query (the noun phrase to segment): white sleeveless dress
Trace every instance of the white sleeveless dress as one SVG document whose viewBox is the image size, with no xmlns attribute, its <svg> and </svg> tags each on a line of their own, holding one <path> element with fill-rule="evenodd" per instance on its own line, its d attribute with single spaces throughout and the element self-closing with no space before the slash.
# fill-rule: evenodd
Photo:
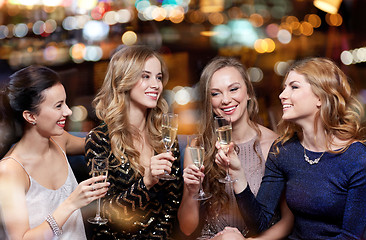
<svg viewBox="0 0 366 240">
<path fill-rule="evenodd" d="M 59 205 L 74 191 L 78 184 L 71 168 L 67 160 L 66 154 L 60 146 L 59 146 L 64 155 L 68 165 L 68 176 L 64 184 L 59 189 L 55 190 L 48 189 L 44 187 L 31 177 L 25 168 L 22 163 L 12 157 L 5 157 L 4 159 L 10 158 L 19 163 L 23 168 L 29 177 L 30 181 L 30 186 L 28 191 L 26 194 L 26 202 L 29 218 L 29 222 L 30 228 L 34 228 L 44 222 L 48 214 L 52 214 Z M 74 211 L 62 227 L 63 234 L 59 236 L 54 236 L 53 240 L 86 240 L 85 230 L 80 209 Z"/>
</svg>

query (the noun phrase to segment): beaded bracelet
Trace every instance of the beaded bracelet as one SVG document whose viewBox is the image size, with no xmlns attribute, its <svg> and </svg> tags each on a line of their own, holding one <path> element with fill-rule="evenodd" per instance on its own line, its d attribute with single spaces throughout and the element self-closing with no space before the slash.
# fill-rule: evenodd
<svg viewBox="0 0 366 240">
<path fill-rule="evenodd" d="M 62 228 L 60 228 L 54 218 L 50 213 L 46 218 L 46 220 L 51 228 L 54 234 L 54 235 L 59 236 L 63 233 Z"/>
</svg>

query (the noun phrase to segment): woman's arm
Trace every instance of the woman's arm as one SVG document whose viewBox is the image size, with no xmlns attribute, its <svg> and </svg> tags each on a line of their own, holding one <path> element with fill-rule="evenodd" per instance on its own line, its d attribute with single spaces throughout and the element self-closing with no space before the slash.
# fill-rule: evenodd
<svg viewBox="0 0 366 240">
<path fill-rule="evenodd" d="M 159 181 L 151 183 L 151 181 L 146 181 L 143 176 L 136 177 L 133 170 L 126 159 L 124 163 L 117 166 L 113 154 L 110 157 L 110 162 L 108 178 L 111 184 L 109 191 L 106 197 L 102 199 L 103 210 L 105 210 L 105 216 L 109 218 L 112 222 L 122 228 L 140 228 L 134 224 L 136 217 L 146 210 L 150 202 L 155 200 L 159 194 L 167 194 L 164 197 L 164 206 L 170 205 L 171 212 L 167 213 L 169 219 L 175 219 L 177 210 L 182 196 L 183 187 L 181 175 L 176 180 L 170 181 Z M 89 163 L 96 154 L 100 155 L 106 152 L 109 157 L 110 147 L 109 138 L 104 132 L 100 131 L 92 131 L 87 135 L 86 142 L 86 159 Z M 179 151 L 172 151 L 173 156 L 169 153 L 158 154 L 166 159 L 169 159 L 173 162 L 171 171 L 179 173 Z M 172 149 L 177 149 L 175 144 Z M 155 174 L 161 174 L 165 171 L 163 171 Z M 162 209 L 164 212 L 166 209 Z"/>
<path fill-rule="evenodd" d="M 366 232 L 366 155 L 362 151 L 357 157 L 348 159 L 349 161 L 353 161 L 354 163 L 350 165 L 347 173 L 349 176 L 348 188 L 348 192 L 343 216 L 343 221 L 341 233 L 337 236 L 333 238 L 328 238 L 333 240 L 350 239 L 364 239 L 363 236 Z"/>
<path fill-rule="evenodd" d="M 198 193 L 199 189 L 199 177 L 201 176 L 203 180 L 203 174 L 197 167 L 193 165 L 188 148 L 186 148 L 184 156 L 184 171 L 183 175 L 184 181 L 184 187 L 182 201 L 178 211 L 178 219 L 180 228 L 183 233 L 187 235 L 191 235 L 195 230 L 198 226 L 200 217 L 199 214 L 199 201 L 195 200 L 193 197 L 194 194 Z"/>
<path fill-rule="evenodd" d="M 235 196 L 243 218 L 248 228 L 249 232 L 248 236 L 254 236 L 267 229 L 271 220 L 280 201 L 281 195 L 285 185 L 285 178 L 276 164 L 280 159 L 274 159 L 273 154 L 270 154 L 266 163 L 266 167 L 259 191 L 256 197 L 252 193 L 248 184 L 245 189 L 240 192 L 235 189 L 235 182 L 234 185 Z"/>
<path fill-rule="evenodd" d="M 0 204 L 2 207 L 4 220 L 10 239 L 15 240 L 25 239 L 29 240 L 36 239 L 51 239 L 55 236 L 46 220 L 36 227 L 30 229 L 28 211 L 26 203 L 26 193 L 29 186 L 29 179 L 23 168 L 18 163 L 11 159 L 5 159 L 0 164 Z M 50 212 L 60 228 L 61 228 L 73 212 L 81 207 L 85 206 L 94 200 L 103 196 L 107 191 L 106 187 L 109 183 L 97 183 L 100 185 L 95 185 L 99 190 L 92 191 L 90 184 L 103 179 L 101 177 L 90 179 L 80 184 L 70 196 L 62 203 L 58 206 L 54 212 Z M 42 202 L 38 207 L 42 208 Z"/>
<path fill-rule="evenodd" d="M 294 222 L 294 217 L 291 211 L 288 207 L 284 195 L 283 195 L 281 199 L 280 205 L 281 215 L 281 219 L 275 224 L 267 230 L 255 237 L 251 238 L 247 238 L 248 240 L 252 239 L 261 240 L 280 240 L 285 238 L 291 233 Z"/>
</svg>

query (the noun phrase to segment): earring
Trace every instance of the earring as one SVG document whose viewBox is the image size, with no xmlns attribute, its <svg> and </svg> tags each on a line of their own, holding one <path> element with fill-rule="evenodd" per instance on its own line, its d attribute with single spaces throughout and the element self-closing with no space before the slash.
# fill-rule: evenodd
<svg viewBox="0 0 366 240">
<path fill-rule="evenodd" d="M 35 125 L 36 125 L 36 122 L 33 122 L 30 124 Z"/>
</svg>

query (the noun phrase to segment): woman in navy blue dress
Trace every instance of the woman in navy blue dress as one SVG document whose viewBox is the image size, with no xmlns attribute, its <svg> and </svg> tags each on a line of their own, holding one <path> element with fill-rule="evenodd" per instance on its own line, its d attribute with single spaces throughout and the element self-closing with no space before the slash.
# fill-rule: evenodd
<svg viewBox="0 0 366 240">
<path fill-rule="evenodd" d="M 239 207 L 251 234 L 254 235 L 266 229 L 280 199 L 281 193 L 285 190 L 286 200 L 295 217 L 294 227 L 289 239 L 362 239 L 366 226 L 366 148 L 361 123 L 363 112 L 362 106 L 352 93 L 350 85 L 345 74 L 338 68 L 334 62 L 324 58 L 310 58 L 298 62 L 290 68 L 285 78 L 282 92 L 279 97 L 283 107 L 283 116 L 278 128 L 282 136 L 274 142 L 266 164 L 266 169 L 257 198 L 253 195 L 243 172 L 235 170 L 239 163 L 235 151 L 231 151 L 228 158 L 220 149 L 216 157 L 216 162 L 223 165 L 230 161 L 232 177 L 238 179 L 234 184 L 234 189 Z M 233 234 L 232 229 L 228 229 L 229 234 Z"/>
</svg>

